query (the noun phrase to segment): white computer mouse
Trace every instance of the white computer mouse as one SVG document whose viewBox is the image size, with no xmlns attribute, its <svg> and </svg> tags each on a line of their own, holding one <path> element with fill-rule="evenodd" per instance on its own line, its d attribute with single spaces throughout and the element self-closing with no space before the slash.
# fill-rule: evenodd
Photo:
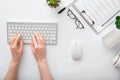
<svg viewBox="0 0 120 80">
<path fill-rule="evenodd" d="M 81 59 L 82 55 L 82 43 L 83 42 L 79 41 L 75 40 L 77 41 L 73 41 L 71 48 L 71 55 L 73 60 L 75 61 L 79 61 Z"/>
</svg>

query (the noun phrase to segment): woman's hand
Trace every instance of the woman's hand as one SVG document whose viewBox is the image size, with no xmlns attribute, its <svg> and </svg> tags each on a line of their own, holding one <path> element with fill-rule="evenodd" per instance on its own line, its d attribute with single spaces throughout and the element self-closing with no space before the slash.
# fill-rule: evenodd
<svg viewBox="0 0 120 80">
<path fill-rule="evenodd" d="M 32 35 L 32 42 L 31 43 L 32 51 L 35 57 L 38 62 L 41 62 L 46 59 L 46 45 L 45 41 L 40 33 L 35 33 L 37 34 Z"/>
<path fill-rule="evenodd" d="M 12 55 L 12 61 L 15 62 L 19 63 L 23 53 L 23 47 L 24 43 L 21 37 L 22 37 L 21 34 L 18 34 L 14 36 L 10 41 L 10 47 Z"/>
</svg>

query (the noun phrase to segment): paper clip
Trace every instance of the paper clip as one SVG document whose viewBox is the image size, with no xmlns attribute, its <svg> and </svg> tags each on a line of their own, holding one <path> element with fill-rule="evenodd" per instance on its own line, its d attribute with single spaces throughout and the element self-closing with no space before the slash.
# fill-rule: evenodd
<svg viewBox="0 0 120 80">
<path fill-rule="evenodd" d="M 95 24 L 95 22 L 88 16 L 84 10 L 80 13 L 84 20 L 91 26 Z"/>
</svg>

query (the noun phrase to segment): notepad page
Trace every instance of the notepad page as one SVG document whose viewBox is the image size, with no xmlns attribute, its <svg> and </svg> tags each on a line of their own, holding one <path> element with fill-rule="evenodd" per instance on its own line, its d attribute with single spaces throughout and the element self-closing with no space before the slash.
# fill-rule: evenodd
<svg viewBox="0 0 120 80">
<path fill-rule="evenodd" d="M 75 9 L 76 7 L 78 11 L 79 9 L 79 12 L 84 11 L 82 10 L 86 11 L 86 14 L 96 23 L 93 25 L 92 26 L 96 31 L 98 33 L 102 31 L 106 26 L 107 28 L 106 24 L 109 23 L 110 20 L 116 16 L 114 15 L 117 15 L 120 11 L 120 0 L 80 0 L 74 5 Z"/>
</svg>

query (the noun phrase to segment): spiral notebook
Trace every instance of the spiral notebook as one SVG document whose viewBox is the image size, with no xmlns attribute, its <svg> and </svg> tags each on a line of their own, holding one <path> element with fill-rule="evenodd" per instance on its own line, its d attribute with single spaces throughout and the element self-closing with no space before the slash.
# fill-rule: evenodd
<svg viewBox="0 0 120 80">
<path fill-rule="evenodd" d="M 120 10 L 120 0 L 80 0 L 77 2 L 72 6 L 82 17 L 91 27 L 94 31 L 98 34 L 104 30 L 105 28 L 109 27 L 110 24 L 115 22 L 115 18 L 118 14 L 119 16 Z"/>
</svg>

